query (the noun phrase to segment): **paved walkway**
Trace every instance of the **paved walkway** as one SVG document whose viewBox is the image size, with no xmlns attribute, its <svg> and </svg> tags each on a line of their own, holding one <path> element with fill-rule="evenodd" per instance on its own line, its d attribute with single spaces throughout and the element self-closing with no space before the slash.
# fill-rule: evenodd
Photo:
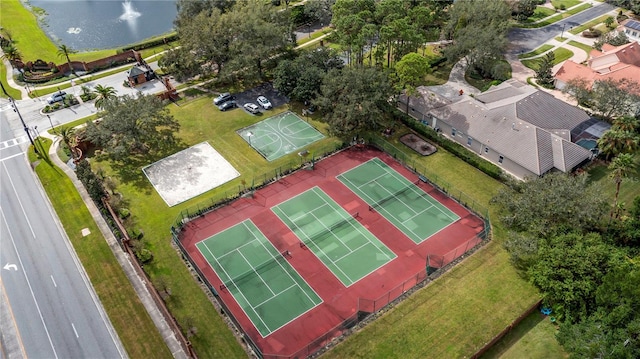
<svg viewBox="0 0 640 359">
<path fill-rule="evenodd" d="M 49 150 L 49 156 L 55 165 L 62 169 L 73 183 L 86 205 L 117 260 L 128 278 L 141 301 L 173 355 L 177 359 L 185 359 L 190 358 L 183 349 L 181 345 L 154 301 L 145 284 L 145 279 L 139 276 L 130 261 L 126 253 L 123 251 L 109 227 L 102 216 L 99 210 L 80 181 L 78 180 L 74 171 L 58 157 L 57 152 L 61 137 L 55 137 L 46 131 L 41 131 L 41 136 L 51 139 L 53 143 Z"/>
</svg>

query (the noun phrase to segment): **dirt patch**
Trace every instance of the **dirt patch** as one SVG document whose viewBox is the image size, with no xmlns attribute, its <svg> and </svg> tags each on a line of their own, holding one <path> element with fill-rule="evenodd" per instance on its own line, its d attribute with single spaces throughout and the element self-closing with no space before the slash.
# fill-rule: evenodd
<svg viewBox="0 0 640 359">
<path fill-rule="evenodd" d="M 433 145 L 420 137 L 412 133 L 401 136 L 399 140 L 404 144 L 423 156 L 427 156 L 432 154 L 436 152 L 437 148 Z"/>
</svg>

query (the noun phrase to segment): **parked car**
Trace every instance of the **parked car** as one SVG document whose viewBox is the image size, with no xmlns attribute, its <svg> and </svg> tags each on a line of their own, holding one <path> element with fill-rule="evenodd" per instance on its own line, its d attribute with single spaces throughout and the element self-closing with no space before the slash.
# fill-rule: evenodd
<svg viewBox="0 0 640 359">
<path fill-rule="evenodd" d="M 53 104 L 57 102 L 63 101 L 65 96 L 67 95 L 66 92 L 62 91 L 60 91 L 53 94 L 49 97 L 47 99 L 48 104 Z"/>
<path fill-rule="evenodd" d="M 258 104 L 264 108 L 266 110 L 270 109 L 273 107 L 270 101 L 264 96 L 259 96 L 257 99 Z"/>
<path fill-rule="evenodd" d="M 214 105 L 218 106 L 219 105 L 223 104 L 223 103 L 233 99 L 235 98 L 229 93 L 221 93 L 220 95 L 216 97 L 213 101 Z"/>
<path fill-rule="evenodd" d="M 220 111 L 224 111 L 235 108 L 236 107 L 236 103 L 234 100 L 230 100 L 226 102 L 225 102 L 218 106 L 218 108 Z"/>
<path fill-rule="evenodd" d="M 258 106 L 256 104 L 252 103 L 247 103 L 243 105 L 244 109 L 253 114 L 256 114 L 260 112 L 260 110 Z"/>
</svg>

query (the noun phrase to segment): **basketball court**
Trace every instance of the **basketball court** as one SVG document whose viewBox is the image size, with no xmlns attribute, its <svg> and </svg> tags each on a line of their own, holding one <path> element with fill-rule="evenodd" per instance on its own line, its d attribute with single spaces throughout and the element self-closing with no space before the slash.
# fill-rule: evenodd
<svg viewBox="0 0 640 359">
<path fill-rule="evenodd" d="M 293 152 L 321 139 L 325 137 L 322 134 L 309 124 L 292 112 L 287 111 L 236 131 L 247 143 L 264 157 L 267 161 L 272 161 Z"/>
</svg>

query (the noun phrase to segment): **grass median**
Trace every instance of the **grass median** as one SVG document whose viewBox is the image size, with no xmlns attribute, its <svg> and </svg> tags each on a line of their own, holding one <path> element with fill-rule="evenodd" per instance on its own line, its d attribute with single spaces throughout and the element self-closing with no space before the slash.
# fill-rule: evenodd
<svg viewBox="0 0 640 359">
<path fill-rule="evenodd" d="M 163 341 L 157 329 L 145 309 L 102 235 L 88 210 L 71 181 L 61 169 L 41 160 L 34 168 L 69 238 L 93 285 L 108 316 L 123 344 L 130 358 L 172 358 L 171 353 Z M 52 141 L 42 140 L 45 151 L 49 149 Z M 84 228 L 88 228 L 91 233 L 84 238 L 80 232 Z M 34 163 L 37 159 L 34 153 L 30 151 L 30 161 Z"/>
<path fill-rule="evenodd" d="M 573 56 L 573 52 L 567 49 L 559 48 L 553 51 L 555 57 L 553 63 L 555 65 L 560 63 L 572 57 Z M 521 60 L 522 64 L 531 69 L 537 71 L 544 60 L 543 57 L 537 57 L 539 58 Z"/>
</svg>

